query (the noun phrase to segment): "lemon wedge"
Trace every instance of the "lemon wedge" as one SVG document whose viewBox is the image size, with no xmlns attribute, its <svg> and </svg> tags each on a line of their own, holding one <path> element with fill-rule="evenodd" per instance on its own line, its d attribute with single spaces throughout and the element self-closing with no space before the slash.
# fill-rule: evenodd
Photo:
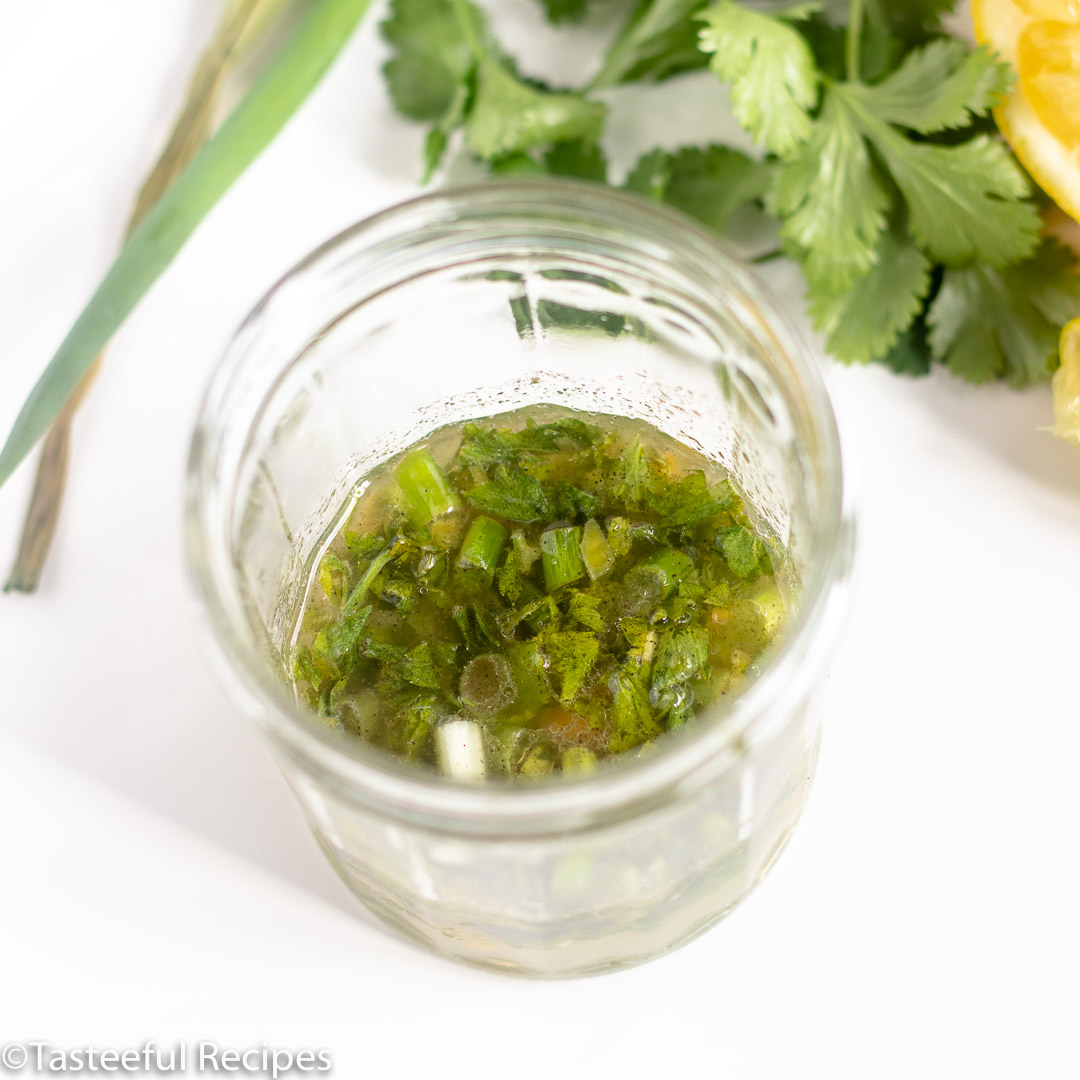
<svg viewBox="0 0 1080 1080">
<path fill-rule="evenodd" d="M 1054 433 L 1080 446 L 1080 317 L 1069 323 L 1063 330 L 1061 341 L 1061 367 L 1054 377 L 1053 386 L 1055 422 Z"/>
<path fill-rule="evenodd" d="M 972 0 L 972 15 L 977 39 L 999 53 L 1019 75 L 1016 91 L 994 112 L 998 126 L 1032 176 L 1063 210 L 1080 221 L 1080 0 Z"/>
</svg>

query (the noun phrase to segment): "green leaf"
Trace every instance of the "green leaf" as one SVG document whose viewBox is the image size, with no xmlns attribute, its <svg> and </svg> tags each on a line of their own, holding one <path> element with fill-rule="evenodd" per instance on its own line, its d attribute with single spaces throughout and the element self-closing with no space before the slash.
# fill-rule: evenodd
<svg viewBox="0 0 1080 1080">
<path fill-rule="evenodd" d="M 710 487 L 703 472 L 698 471 L 689 474 L 676 483 L 669 485 L 655 501 L 654 508 L 661 518 L 660 525 L 666 528 L 679 528 L 691 526 L 737 506 L 738 498 L 727 479 Z"/>
<path fill-rule="evenodd" d="M 708 669 L 709 649 L 708 632 L 702 627 L 690 625 L 669 630 L 665 632 L 658 647 L 653 669 L 651 688 L 654 699 L 671 689 L 702 677 Z"/>
<path fill-rule="evenodd" d="M 457 86 L 446 112 L 435 127 L 430 130 L 425 143 L 423 184 L 428 183 L 440 165 L 451 136 L 464 122 L 470 90 L 467 82 L 461 82 Z"/>
<path fill-rule="evenodd" d="M 320 564 L 319 577 L 320 583 L 327 598 L 337 606 L 341 606 L 344 602 L 348 592 L 349 576 L 348 570 L 342 560 L 332 553 L 327 553 L 323 558 Z"/>
<path fill-rule="evenodd" d="M 379 25 L 383 38 L 396 52 L 382 69 L 394 104 L 399 113 L 416 120 L 443 122 L 474 65 L 474 58 L 451 0 L 392 0 L 389 17 Z M 478 27 L 482 27 L 481 16 L 472 8 Z"/>
<path fill-rule="evenodd" d="M 885 355 L 897 342 L 901 333 L 909 327 L 921 310 L 931 284 L 931 266 L 926 258 L 906 236 L 888 230 L 880 237 L 875 253 L 875 264 L 848 288 L 832 291 L 820 288 L 810 279 L 809 310 L 817 328 L 828 335 L 828 347 L 831 354 L 843 361 L 865 363 Z"/>
<path fill-rule="evenodd" d="M 464 424 L 462 441 L 455 459 L 459 465 L 487 468 L 499 463 L 518 465 L 525 457 L 586 450 L 595 445 L 602 435 L 600 429 L 576 418 L 570 417 L 539 425 L 530 420 L 522 430 L 484 428 L 474 423 Z"/>
<path fill-rule="evenodd" d="M 558 518 L 566 521 L 582 523 L 586 519 L 595 514 L 599 506 L 599 499 L 595 495 L 562 481 L 556 488 L 553 498 L 553 506 L 555 514 Z"/>
<path fill-rule="evenodd" d="M 603 151 L 597 144 L 575 140 L 555 143 L 544 155 L 544 166 L 548 172 L 552 174 L 606 183 L 608 163 Z"/>
<path fill-rule="evenodd" d="M 728 147 L 713 145 L 705 148 L 687 147 L 669 155 L 657 150 L 641 158 L 627 180 L 627 187 L 682 210 L 719 232 L 723 232 L 732 214 L 743 206 L 763 197 L 772 184 L 772 168 Z"/>
<path fill-rule="evenodd" d="M 58 349 L 21 410 L 0 455 L 0 486 L 43 435 L 102 348 L 169 264 L 212 207 L 269 144 L 320 80 L 346 43 L 371 0 L 315 0 L 305 18 L 243 100 L 133 232 L 94 295 Z"/>
<path fill-rule="evenodd" d="M 658 202 L 663 201 L 670 180 L 673 163 L 673 155 L 661 149 L 656 149 L 643 155 L 634 166 L 625 183 L 627 189 L 641 194 Z"/>
<path fill-rule="evenodd" d="M 567 612 L 568 618 L 577 622 L 589 630 L 599 632 L 604 629 L 604 620 L 599 610 L 600 604 L 600 599 L 592 594 L 582 591 L 572 592 Z"/>
<path fill-rule="evenodd" d="M 641 80 L 659 80 L 704 66 L 706 59 L 698 47 L 698 30 L 691 18 L 708 0 L 640 0 L 610 47 L 601 68 L 590 84 L 594 88 L 615 86 L 620 83 Z"/>
<path fill-rule="evenodd" d="M 721 529 L 720 536 L 722 552 L 729 567 L 737 576 L 749 580 L 757 578 L 762 572 L 761 564 L 768 554 L 763 543 L 753 532 L 740 525 L 735 525 Z"/>
<path fill-rule="evenodd" d="M 644 670 L 630 663 L 616 676 L 614 694 L 614 717 L 616 729 L 608 747 L 612 753 L 624 752 L 637 746 L 661 733 L 661 729 L 652 713 Z"/>
<path fill-rule="evenodd" d="M 556 693 L 562 703 L 568 705 L 576 698 L 599 654 L 599 642 L 595 633 L 584 631 L 561 631 L 549 627 L 539 636 L 539 644 L 546 660 L 546 667 L 556 682 Z"/>
<path fill-rule="evenodd" d="M 433 689 L 438 689 L 439 683 L 433 656 L 431 643 L 425 641 L 406 653 L 396 672 L 407 682 L 420 688 Z"/>
<path fill-rule="evenodd" d="M 933 359 L 927 338 L 926 318 L 920 317 L 901 333 L 895 344 L 883 355 L 877 358 L 878 362 L 889 368 L 896 374 L 917 377 L 927 376 L 930 372 Z"/>
<path fill-rule="evenodd" d="M 881 122 L 867 124 L 867 132 L 883 156 L 908 205 L 911 234 L 932 258 L 948 265 L 978 260 L 999 267 L 1028 257 L 1037 245 L 1042 222 L 1034 203 L 1025 201 L 1031 192 L 1027 178 L 1003 145 L 982 135 L 954 147 L 912 142 Z"/>
<path fill-rule="evenodd" d="M 711 67 L 718 76 L 731 84 L 731 102 L 736 117 L 752 138 L 770 152 L 785 156 L 810 137 L 812 127 L 809 113 L 817 104 L 820 79 L 814 57 L 804 37 L 788 22 L 804 18 L 817 8 L 812 4 L 771 15 L 749 10 L 731 0 L 720 0 L 700 16 L 707 26 L 701 33 L 701 49 L 712 54 Z"/>
<path fill-rule="evenodd" d="M 948 270 L 929 313 L 930 341 L 934 355 L 959 376 L 978 384 L 1002 377 L 1016 387 L 1047 378 L 1055 365 L 1062 324 L 1080 309 L 1080 280 L 1073 255 L 1055 242 L 1046 241 L 1031 259 L 1001 271 L 983 265 Z"/>
<path fill-rule="evenodd" d="M 591 0 L 540 0 L 548 19 L 553 23 L 558 24 L 564 22 L 580 21 L 586 14 Z"/>
<path fill-rule="evenodd" d="M 804 251 L 808 278 L 829 291 L 843 290 L 860 274 L 868 270 L 875 262 L 879 237 L 885 228 L 890 199 L 877 177 L 867 148 L 854 116 L 841 97 L 829 90 L 825 95 L 822 111 L 808 142 L 778 170 L 772 200 L 775 210 L 785 219 L 780 235 Z"/>
<path fill-rule="evenodd" d="M 529 523 L 545 519 L 550 513 L 549 505 L 542 486 L 538 480 L 521 471 L 498 465 L 487 483 L 475 486 L 465 493 L 466 500 L 477 509 L 489 514 L 509 520 Z"/>
<path fill-rule="evenodd" d="M 388 542 L 382 537 L 374 534 L 360 533 L 348 530 L 344 534 L 346 544 L 350 552 L 359 559 L 366 562 L 372 559 L 387 548 Z"/>
<path fill-rule="evenodd" d="M 966 127 L 976 118 L 985 115 L 1008 95 L 1013 81 L 1011 69 L 985 48 L 969 49 L 965 43 L 953 38 L 940 38 L 908 54 L 899 68 L 876 85 L 850 85 L 844 89 L 848 97 L 862 100 L 875 116 L 892 124 L 925 134 Z"/>
<path fill-rule="evenodd" d="M 466 137 L 469 148 L 476 156 L 487 160 L 566 140 L 580 140 L 594 144 L 601 134 L 607 110 L 605 105 L 587 100 L 580 94 L 539 90 L 517 79 L 494 60 L 486 58 L 479 63 L 474 102 L 466 123 Z"/>
</svg>

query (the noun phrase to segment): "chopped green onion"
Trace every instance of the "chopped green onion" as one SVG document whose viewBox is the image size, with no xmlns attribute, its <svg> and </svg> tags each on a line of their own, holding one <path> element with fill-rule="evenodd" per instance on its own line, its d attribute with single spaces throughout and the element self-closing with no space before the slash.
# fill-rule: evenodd
<svg viewBox="0 0 1080 1080">
<path fill-rule="evenodd" d="M 591 580 L 596 581 L 610 571 L 615 562 L 615 556 L 601 528 L 595 520 L 591 519 L 584 525 L 580 545 L 581 554 L 587 572 Z"/>
<path fill-rule="evenodd" d="M 427 524 L 455 509 L 454 494 L 440 468 L 427 448 L 421 448 L 408 455 L 394 470 L 394 476 L 405 498 L 412 516 L 420 524 Z"/>
<path fill-rule="evenodd" d="M 661 579 L 663 587 L 663 595 L 665 599 L 671 596 L 682 581 L 694 578 L 695 574 L 693 562 L 685 553 L 672 548 L 665 548 L 643 559 L 637 566 L 656 572 Z"/>
<path fill-rule="evenodd" d="M 514 702 L 518 694 L 510 664 L 503 656 L 492 653 L 475 657 L 464 667 L 459 684 L 459 691 L 462 702 L 477 717 L 490 718 Z"/>
<path fill-rule="evenodd" d="M 440 724 L 435 731 L 436 751 L 441 772 L 455 781 L 479 781 L 485 779 L 486 771 L 483 732 L 479 724 L 471 720 L 455 719 Z"/>
<path fill-rule="evenodd" d="M 585 576 L 586 570 L 581 557 L 580 544 L 580 529 L 572 525 L 561 523 L 549 527 L 540 537 L 540 544 L 546 589 L 550 593 Z"/>
<path fill-rule="evenodd" d="M 542 744 L 534 747 L 525 755 L 518 767 L 518 774 L 523 777 L 530 777 L 535 778 L 552 773 L 554 769 L 554 762 L 550 749 Z"/>
<path fill-rule="evenodd" d="M 563 752 L 561 760 L 563 774 L 583 776 L 595 773 L 597 768 L 597 757 L 594 751 L 585 747 L 570 747 Z"/>
<path fill-rule="evenodd" d="M 508 535 L 507 528 L 487 516 L 479 516 L 471 524 L 466 534 L 456 562 L 459 570 L 476 572 L 491 580 L 499 564 L 499 560 Z"/>
</svg>

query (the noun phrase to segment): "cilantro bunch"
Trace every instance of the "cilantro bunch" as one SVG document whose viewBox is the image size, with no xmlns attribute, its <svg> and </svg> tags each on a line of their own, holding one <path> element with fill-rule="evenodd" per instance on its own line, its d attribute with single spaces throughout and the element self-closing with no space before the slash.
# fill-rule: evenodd
<svg viewBox="0 0 1080 1080">
<path fill-rule="evenodd" d="M 1039 195 L 996 131 L 990 112 L 1011 90 L 1013 75 L 993 54 L 946 34 L 940 21 L 956 0 L 852 0 L 841 13 L 814 2 L 772 11 L 729 0 L 641 0 L 628 8 L 614 0 L 540 0 L 553 23 L 578 20 L 593 6 L 624 20 L 596 74 L 582 90 L 556 89 L 520 75 L 471 0 L 394 0 L 382 31 L 395 52 L 384 70 L 392 98 L 400 113 L 431 125 L 425 156 L 426 179 L 439 167 L 457 130 L 466 151 L 498 174 L 554 174 L 609 183 L 608 164 L 600 146 L 608 108 L 596 95 L 616 84 L 662 80 L 708 66 L 729 87 L 734 115 L 761 151 L 756 158 L 716 144 L 644 154 L 624 180 L 625 187 L 682 210 L 722 233 L 736 211 L 752 203 L 774 220 L 780 252 L 799 261 L 806 277 L 808 314 L 842 362 L 881 362 L 899 373 L 926 374 L 936 360 L 972 383 L 1003 379 L 1018 387 L 1046 377 L 1057 367 L 1060 329 L 1080 308 L 1080 280 L 1072 253 L 1042 236 Z"/>
</svg>

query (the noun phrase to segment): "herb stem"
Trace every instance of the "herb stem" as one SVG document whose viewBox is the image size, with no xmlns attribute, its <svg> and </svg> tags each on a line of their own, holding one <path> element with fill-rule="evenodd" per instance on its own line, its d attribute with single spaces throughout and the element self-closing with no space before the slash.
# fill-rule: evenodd
<svg viewBox="0 0 1080 1080">
<path fill-rule="evenodd" d="M 469 0 L 453 0 L 454 11 L 463 36 L 470 50 L 477 61 L 482 61 L 487 58 L 487 52 L 477 32 L 470 8 Z"/>
<path fill-rule="evenodd" d="M 849 0 L 849 17 L 846 38 L 846 68 L 848 82 L 860 83 L 860 71 L 862 36 L 864 12 L 864 0 Z"/>
</svg>

